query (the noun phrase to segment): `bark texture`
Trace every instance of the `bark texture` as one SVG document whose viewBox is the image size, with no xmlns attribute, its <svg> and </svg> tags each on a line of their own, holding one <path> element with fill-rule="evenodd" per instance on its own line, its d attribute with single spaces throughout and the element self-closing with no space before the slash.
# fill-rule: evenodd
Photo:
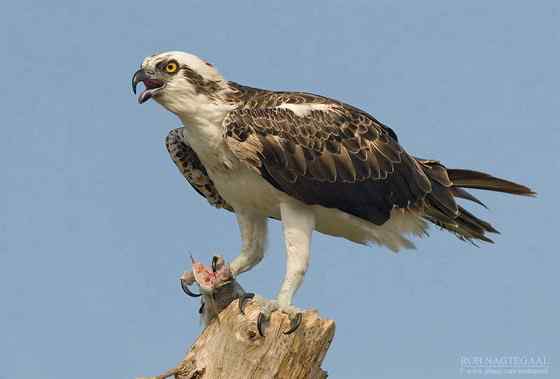
<svg viewBox="0 0 560 379">
<path fill-rule="evenodd" d="M 260 379 L 273 378 L 315 379 L 326 378 L 327 374 L 320 367 L 334 336 L 335 330 L 335 321 L 320 319 L 317 310 L 304 311 L 300 327 L 290 335 L 282 334 L 291 325 L 288 317 L 280 312 L 274 312 L 265 328 L 265 337 L 261 337 L 257 331 L 256 322 L 259 310 L 260 297 L 246 302 L 245 315 L 240 314 L 238 307 L 238 300 L 233 301 L 213 319 L 194 343 L 184 359 L 175 369 L 170 370 L 165 374 L 151 378 L 158 379 L 172 377 L 179 379 L 241 379 L 256 378 Z"/>
</svg>

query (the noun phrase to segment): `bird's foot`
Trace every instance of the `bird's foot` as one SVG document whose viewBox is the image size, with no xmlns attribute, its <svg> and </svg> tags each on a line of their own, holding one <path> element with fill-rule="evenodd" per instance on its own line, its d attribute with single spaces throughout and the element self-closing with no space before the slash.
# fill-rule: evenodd
<svg viewBox="0 0 560 379">
<path fill-rule="evenodd" d="M 277 300 L 269 300 L 259 297 L 257 298 L 259 304 L 260 302 L 260 311 L 257 318 L 257 329 L 260 335 L 263 337 L 265 336 L 265 328 L 268 323 L 273 312 L 279 311 L 285 314 L 287 314 L 290 321 L 290 325 L 283 333 L 287 335 L 292 333 L 297 330 L 301 323 L 303 315 L 302 311 L 295 307 L 287 305 L 281 305 Z M 244 314 L 244 307 L 247 301 L 254 298 L 256 296 L 251 293 L 246 293 L 239 297 L 239 309 L 242 314 Z"/>
</svg>

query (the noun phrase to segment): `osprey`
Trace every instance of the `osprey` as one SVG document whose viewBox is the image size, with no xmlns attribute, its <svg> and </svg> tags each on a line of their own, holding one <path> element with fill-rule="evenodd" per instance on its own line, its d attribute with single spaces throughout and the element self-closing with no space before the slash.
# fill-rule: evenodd
<svg viewBox="0 0 560 379">
<path fill-rule="evenodd" d="M 477 171 L 447 168 L 437 160 L 421 159 L 408 154 L 400 144 L 394 131 L 363 110 L 330 98 L 303 92 L 281 92 L 253 88 L 225 80 L 213 65 L 194 55 L 182 52 L 167 52 L 147 57 L 132 78 L 133 91 L 141 81 L 146 89 L 137 97 L 140 104 L 152 98 L 180 119 L 184 127 L 170 131 L 165 143 L 173 161 L 192 187 L 212 205 L 235 213 L 241 233 L 242 245 L 240 254 L 231 262 L 229 269 L 233 277 L 252 268 L 263 258 L 267 234 L 267 219 L 272 218 L 282 221 L 287 259 L 287 270 L 276 300 L 266 303 L 259 316 L 259 331 L 262 335 L 260 322 L 277 309 L 289 314 L 294 331 L 302 316 L 292 305 L 292 298 L 301 284 L 309 263 L 311 236 L 314 230 L 362 244 L 377 244 L 395 251 L 414 246 L 407 236 L 425 236 L 429 222 L 447 230 L 464 240 L 492 242 L 486 234 L 498 232 L 493 226 L 477 217 L 458 204 L 456 199 L 461 198 L 485 205 L 464 189 L 471 188 L 531 196 L 535 193 L 527 187 Z"/>
</svg>

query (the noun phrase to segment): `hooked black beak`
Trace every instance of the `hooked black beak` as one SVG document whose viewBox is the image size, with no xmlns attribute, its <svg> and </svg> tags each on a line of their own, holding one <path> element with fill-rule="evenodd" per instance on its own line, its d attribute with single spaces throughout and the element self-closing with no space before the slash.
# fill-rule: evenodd
<svg viewBox="0 0 560 379">
<path fill-rule="evenodd" d="M 144 79 L 147 79 L 147 76 L 144 70 L 142 69 L 138 69 L 134 74 L 132 78 L 132 89 L 134 94 L 136 94 L 137 90 L 137 87 L 138 83 L 143 82 Z"/>
<path fill-rule="evenodd" d="M 145 85 L 146 89 L 142 92 L 140 94 L 137 101 L 141 104 L 145 102 L 154 96 L 158 92 L 163 88 L 165 83 L 161 80 L 155 78 L 143 69 L 138 69 L 134 74 L 132 78 L 132 89 L 135 95 L 137 91 L 137 85 L 141 82 Z"/>
</svg>

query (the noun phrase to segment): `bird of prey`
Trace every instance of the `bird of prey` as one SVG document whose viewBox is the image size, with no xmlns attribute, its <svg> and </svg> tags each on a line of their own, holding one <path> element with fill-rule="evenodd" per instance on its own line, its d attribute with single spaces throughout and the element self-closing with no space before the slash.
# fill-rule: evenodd
<svg viewBox="0 0 560 379">
<path fill-rule="evenodd" d="M 480 219 L 457 203 L 458 197 L 485 205 L 464 189 L 471 188 L 529 196 L 535 193 L 525 186 L 473 170 L 447 168 L 438 160 L 416 158 L 405 151 L 393 130 L 365 111 L 340 101 L 310 93 L 274 91 L 249 87 L 225 79 L 212 64 L 192 54 L 181 52 L 164 52 L 147 57 L 131 79 L 134 92 L 141 81 L 145 87 L 138 97 L 139 104 L 153 99 L 179 118 L 183 126 L 170 132 L 166 140 L 166 146 L 176 166 L 193 188 L 212 205 L 235 213 L 241 233 L 242 245 L 240 254 L 230 263 L 229 270 L 234 277 L 254 267 L 263 257 L 266 244 L 268 218 L 280 220 L 283 226 L 287 264 L 286 274 L 276 299 L 264 305 L 258 319 L 265 320 L 276 310 L 284 311 L 296 325 L 302 314 L 292 306 L 292 298 L 302 282 L 309 264 L 311 235 L 314 230 L 362 244 L 377 244 L 396 251 L 414 246 L 408 236 L 425 236 L 429 222 L 449 231 L 463 240 L 492 242 L 487 234 L 498 232 L 491 224 Z"/>
</svg>

